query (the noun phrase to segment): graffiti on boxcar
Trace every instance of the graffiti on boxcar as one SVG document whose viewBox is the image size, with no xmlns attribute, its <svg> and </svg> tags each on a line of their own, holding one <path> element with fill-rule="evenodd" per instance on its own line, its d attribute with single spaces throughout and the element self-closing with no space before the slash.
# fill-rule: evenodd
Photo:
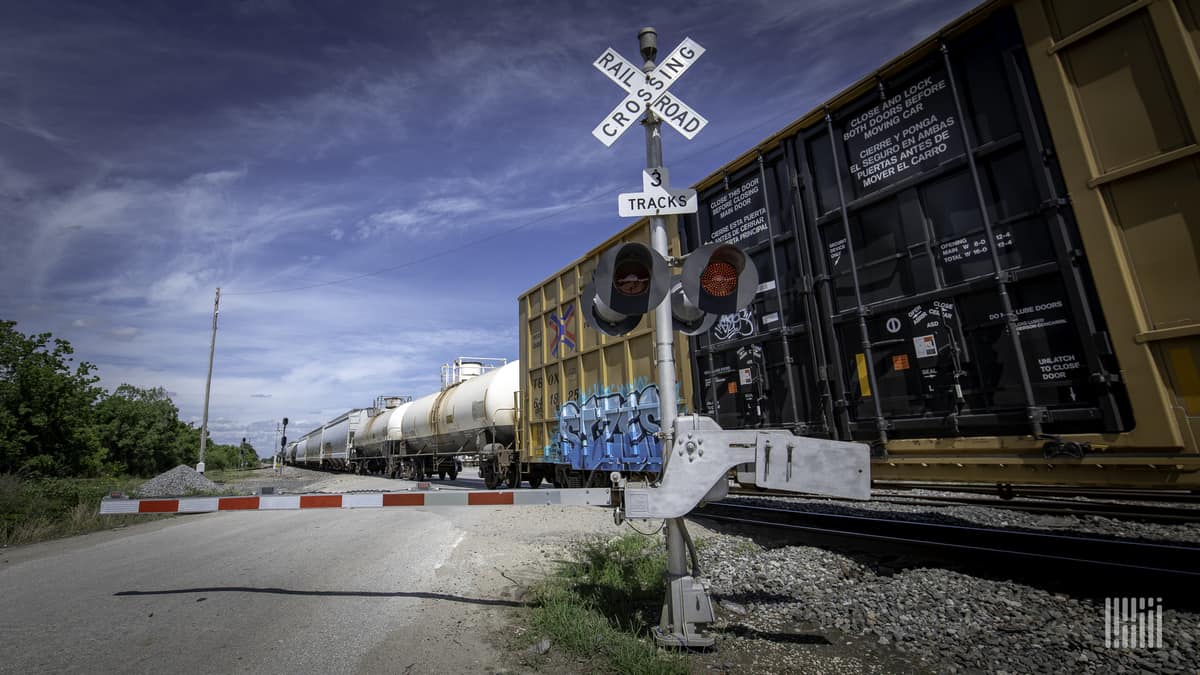
<svg viewBox="0 0 1200 675">
<path fill-rule="evenodd" d="M 559 348 L 562 344 L 566 349 L 574 350 L 576 346 L 576 334 L 570 329 L 573 325 L 572 319 L 575 308 L 575 304 L 568 304 L 560 315 L 552 312 L 546 317 L 552 336 L 551 355 L 555 357 L 559 356 Z"/>
<path fill-rule="evenodd" d="M 569 401 L 560 408 L 560 421 L 563 425 L 562 436 L 564 441 L 582 443 L 587 439 L 593 442 L 611 439 L 613 435 L 625 434 L 634 442 L 659 431 L 658 408 L 658 385 L 650 385 L 624 393 L 617 391 L 589 396 L 579 401 Z M 586 420 L 587 426 L 586 430 L 581 423 Z M 568 420 L 577 421 L 573 425 Z"/>
<path fill-rule="evenodd" d="M 752 337 L 755 333 L 755 327 L 753 314 L 751 308 L 745 308 L 734 313 L 721 316 L 712 330 L 714 338 L 719 341 L 726 341 L 741 337 Z"/>
<path fill-rule="evenodd" d="M 562 453 L 577 468 L 590 469 L 601 468 L 608 469 L 617 464 L 634 467 L 646 467 L 661 462 L 656 435 L 660 428 L 659 393 L 657 385 L 648 383 L 643 380 L 627 386 L 602 389 L 567 401 L 558 409 L 559 427 L 558 443 Z"/>
</svg>

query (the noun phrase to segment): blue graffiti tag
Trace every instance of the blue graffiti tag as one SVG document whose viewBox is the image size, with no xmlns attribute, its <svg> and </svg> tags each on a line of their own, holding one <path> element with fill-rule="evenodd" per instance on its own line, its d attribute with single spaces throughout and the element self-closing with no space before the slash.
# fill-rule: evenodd
<svg viewBox="0 0 1200 675">
<path fill-rule="evenodd" d="M 656 472 L 661 470 L 661 445 L 655 435 L 660 429 L 658 387 L 654 384 L 647 384 L 642 380 L 632 386 L 611 390 L 599 390 L 576 401 L 568 401 L 559 408 L 559 434 L 558 443 L 562 458 L 576 470 L 618 470 Z"/>
</svg>

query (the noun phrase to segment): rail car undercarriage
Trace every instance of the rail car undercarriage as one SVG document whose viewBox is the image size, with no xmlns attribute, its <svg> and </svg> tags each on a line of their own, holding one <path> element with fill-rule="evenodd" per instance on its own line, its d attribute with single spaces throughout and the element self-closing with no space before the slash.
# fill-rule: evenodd
<svg viewBox="0 0 1200 675">
<path fill-rule="evenodd" d="M 455 455 L 392 455 L 385 457 L 376 457 L 353 459 L 349 461 L 349 470 L 353 473 L 364 475 L 376 475 L 386 477 L 420 481 L 434 478 L 455 480 L 462 471 L 462 462 Z"/>
</svg>

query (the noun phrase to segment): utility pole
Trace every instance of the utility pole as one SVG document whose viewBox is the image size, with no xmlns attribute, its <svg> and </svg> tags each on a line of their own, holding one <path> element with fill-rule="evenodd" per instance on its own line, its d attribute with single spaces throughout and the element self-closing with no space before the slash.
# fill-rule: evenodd
<svg viewBox="0 0 1200 675">
<path fill-rule="evenodd" d="M 198 465 L 196 470 L 200 473 L 205 473 L 205 464 L 204 460 L 206 444 L 208 416 L 212 374 L 219 309 L 220 288 L 217 286 L 215 295 L 207 375 L 205 389 Z"/>
</svg>

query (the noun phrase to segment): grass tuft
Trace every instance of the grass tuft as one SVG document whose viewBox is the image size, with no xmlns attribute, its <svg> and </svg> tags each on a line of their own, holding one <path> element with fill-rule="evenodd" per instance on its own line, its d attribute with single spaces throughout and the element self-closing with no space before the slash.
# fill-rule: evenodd
<svg viewBox="0 0 1200 675">
<path fill-rule="evenodd" d="M 533 589 L 534 607 L 527 634 L 535 641 L 542 636 L 550 638 L 555 648 L 588 660 L 592 669 L 622 673 L 681 674 L 688 672 L 687 662 L 679 655 L 659 653 L 650 636 L 650 627 L 656 624 L 665 588 L 666 559 L 660 540 L 630 534 L 611 540 L 590 540 L 576 545 L 571 561 L 562 563 L 556 573 Z"/>
<path fill-rule="evenodd" d="M 25 544 L 98 530 L 118 528 L 131 523 L 157 519 L 162 516 L 133 515 L 99 516 L 100 498 L 114 490 L 132 492 L 144 479 L 131 478 L 25 478 L 10 474 L 0 475 L 0 546 Z"/>
</svg>

